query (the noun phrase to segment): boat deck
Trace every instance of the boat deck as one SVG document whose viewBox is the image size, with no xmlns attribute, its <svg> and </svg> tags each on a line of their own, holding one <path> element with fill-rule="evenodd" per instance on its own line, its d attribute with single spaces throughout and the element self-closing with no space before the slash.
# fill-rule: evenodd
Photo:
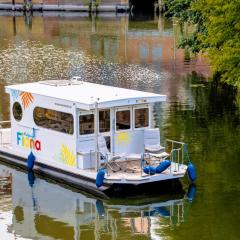
<svg viewBox="0 0 240 240">
<path fill-rule="evenodd" d="M 183 177 L 186 171 L 187 166 L 173 162 L 170 167 L 161 173 L 157 173 L 153 175 L 151 175 L 147 174 L 142 171 L 139 163 L 139 159 L 135 159 L 137 160 L 133 160 L 125 162 L 124 164 L 129 164 L 136 167 L 128 168 L 130 169 L 126 171 L 122 170 L 115 172 L 109 170 L 105 177 L 106 182 L 110 183 L 113 182 L 125 183 L 140 184 L 147 181 L 151 182 L 156 181 L 165 180 L 175 178 Z M 150 159 L 155 161 L 155 163 L 151 160 L 151 166 L 157 166 L 160 162 L 154 159 Z M 121 166 L 122 166 L 120 162 L 119 164 Z M 133 171 L 130 170 L 133 169 Z"/>
</svg>

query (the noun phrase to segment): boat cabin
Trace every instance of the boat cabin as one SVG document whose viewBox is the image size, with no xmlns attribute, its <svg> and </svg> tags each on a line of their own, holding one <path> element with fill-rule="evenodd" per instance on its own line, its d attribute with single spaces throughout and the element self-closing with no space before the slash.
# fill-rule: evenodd
<svg viewBox="0 0 240 240">
<path fill-rule="evenodd" d="M 75 78 L 71 80 L 53 80 L 7 86 L 6 89 L 10 96 L 11 134 L 11 141 L 13 149 L 27 156 L 32 150 L 36 158 L 44 159 L 50 163 L 55 164 L 59 163 L 79 169 L 96 169 L 100 166 L 98 153 L 99 137 L 104 137 L 109 153 L 114 154 L 140 154 L 144 152 L 144 144 L 143 139 L 144 129 L 153 128 L 153 121 L 152 117 L 153 105 L 156 102 L 162 102 L 166 100 L 166 96 L 157 94 L 85 82 Z"/>
</svg>

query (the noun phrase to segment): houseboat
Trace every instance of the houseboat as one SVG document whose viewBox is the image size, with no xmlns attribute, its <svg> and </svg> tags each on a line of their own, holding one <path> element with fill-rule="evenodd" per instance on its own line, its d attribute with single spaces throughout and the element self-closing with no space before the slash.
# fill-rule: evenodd
<svg viewBox="0 0 240 240">
<path fill-rule="evenodd" d="M 109 86 L 81 81 L 77 76 L 70 80 L 52 80 L 6 86 L 6 91 L 10 97 L 10 127 L 4 127 L 5 122 L 0 123 L 0 157 L 6 162 L 30 169 L 37 173 L 97 195 L 104 196 L 107 190 L 116 186 L 134 185 L 133 186 L 168 180 L 183 178 L 186 171 L 190 172 L 190 178 L 194 181 L 196 177 L 195 170 L 191 163 L 187 166 L 184 161 L 190 161 L 186 153 L 186 145 L 181 142 L 167 140 L 168 146 L 164 147 L 160 144 L 160 130 L 154 127 L 152 114 L 154 103 L 166 101 L 166 96 L 157 94 Z"/>
</svg>

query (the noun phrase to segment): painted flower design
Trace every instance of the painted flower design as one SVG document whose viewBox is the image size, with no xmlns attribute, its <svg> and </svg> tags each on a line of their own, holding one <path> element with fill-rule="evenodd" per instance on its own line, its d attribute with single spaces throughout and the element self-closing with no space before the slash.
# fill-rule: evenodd
<svg viewBox="0 0 240 240">
<path fill-rule="evenodd" d="M 17 101 L 17 100 L 19 96 L 19 91 L 14 89 L 11 89 L 11 93 L 13 100 L 13 101 Z"/>
<path fill-rule="evenodd" d="M 22 92 L 21 94 L 20 92 L 21 101 L 22 99 L 22 104 L 25 110 L 31 103 L 32 103 L 34 99 L 31 93 L 26 92 Z"/>
<path fill-rule="evenodd" d="M 69 166 L 75 167 L 76 165 L 76 157 L 74 151 L 70 151 L 70 150 L 67 145 L 62 144 L 61 146 L 60 157 L 61 162 L 62 162 Z"/>
</svg>

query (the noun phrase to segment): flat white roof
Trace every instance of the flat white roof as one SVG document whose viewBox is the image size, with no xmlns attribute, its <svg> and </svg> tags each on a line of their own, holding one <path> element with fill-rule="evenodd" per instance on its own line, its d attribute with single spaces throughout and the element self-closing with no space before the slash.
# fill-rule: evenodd
<svg viewBox="0 0 240 240">
<path fill-rule="evenodd" d="M 30 83 L 20 84 L 16 85 L 6 86 L 6 90 L 9 94 L 13 90 L 17 90 L 23 92 L 28 92 L 30 93 L 48 97 L 58 99 L 69 101 L 75 103 L 77 107 L 87 110 L 94 109 L 95 107 L 95 103 L 98 102 L 98 107 L 101 108 L 117 106 L 121 106 L 137 104 L 146 103 L 159 102 L 166 101 L 166 95 L 163 95 L 152 93 L 134 90 L 109 86 L 87 82 L 75 80 L 49 80 L 45 81 Z"/>
</svg>

